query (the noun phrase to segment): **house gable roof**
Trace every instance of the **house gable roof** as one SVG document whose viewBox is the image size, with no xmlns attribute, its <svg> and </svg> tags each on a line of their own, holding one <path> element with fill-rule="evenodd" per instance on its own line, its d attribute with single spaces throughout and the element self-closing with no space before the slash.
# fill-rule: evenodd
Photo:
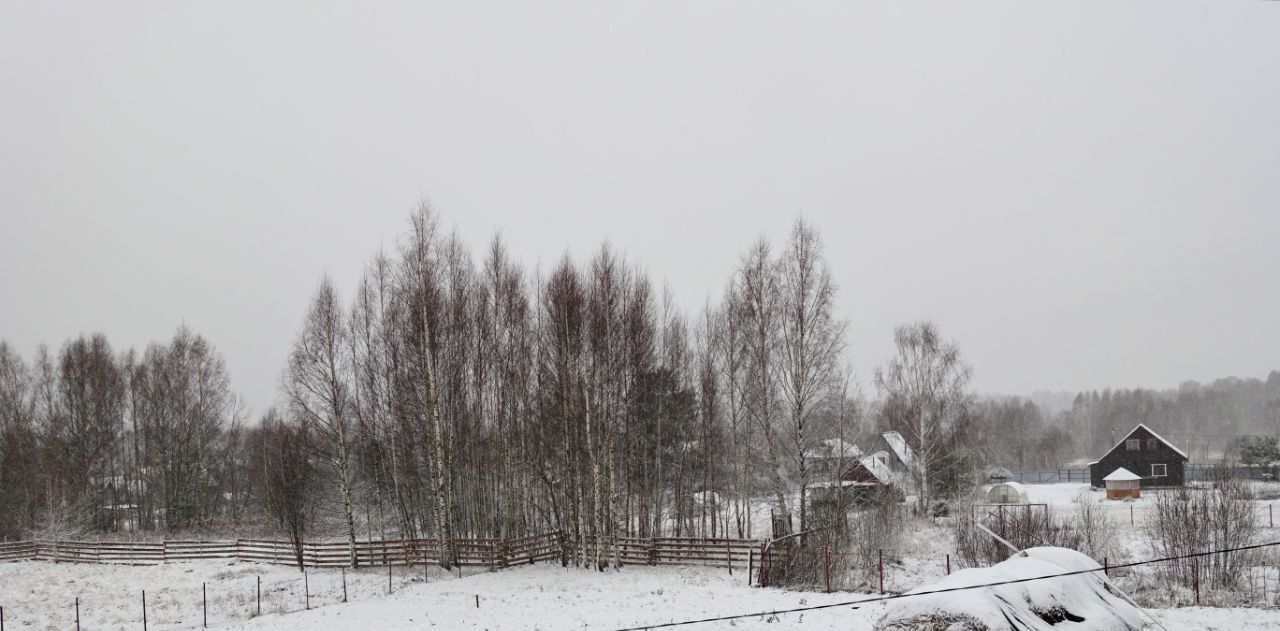
<svg viewBox="0 0 1280 631">
<path fill-rule="evenodd" d="M 898 459 L 908 468 L 913 468 L 913 454 L 911 449 L 901 434 L 896 431 L 890 431 L 882 434 L 881 436 L 895 454 Z"/>
<path fill-rule="evenodd" d="M 1120 441 L 1104 454 L 1103 458 L 1120 448 L 1137 430 L 1142 429 L 1181 456 L 1185 459 L 1189 459 L 1187 454 L 1144 424 L 1140 423 L 1124 436 Z M 1098 461 L 1092 462 L 1089 464 L 1096 464 L 1102 460 L 1100 458 Z"/>
</svg>

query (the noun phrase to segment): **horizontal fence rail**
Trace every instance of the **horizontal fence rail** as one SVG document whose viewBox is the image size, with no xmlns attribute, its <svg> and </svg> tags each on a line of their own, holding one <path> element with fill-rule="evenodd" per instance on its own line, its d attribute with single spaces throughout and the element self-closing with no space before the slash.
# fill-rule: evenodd
<svg viewBox="0 0 1280 631">
<path fill-rule="evenodd" d="M 75 563 L 146 565 L 195 560 L 228 559 L 283 565 L 297 565 L 299 554 L 290 542 L 280 540 L 237 539 L 221 541 L 173 541 L 139 542 L 38 540 L 0 543 L 0 561 L 30 560 Z M 618 537 L 602 541 L 599 549 L 608 561 L 617 557 L 622 565 L 697 565 L 747 568 L 762 542 L 757 540 L 672 537 L 646 538 Z M 576 538 L 556 531 L 513 539 L 459 539 L 452 542 L 455 565 L 496 569 L 539 562 L 569 560 L 578 552 L 584 558 L 591 558 L 597 551 L 594 537 Z M 420 565 L 440 562 L 440 548 L 436 539 L 358 540 L 353 547 L 346 542 L 303 542 L 300 553 L 302 566 L 318 568 L 350 567 L 353 553 L 358 565 Z"/>
</svg>

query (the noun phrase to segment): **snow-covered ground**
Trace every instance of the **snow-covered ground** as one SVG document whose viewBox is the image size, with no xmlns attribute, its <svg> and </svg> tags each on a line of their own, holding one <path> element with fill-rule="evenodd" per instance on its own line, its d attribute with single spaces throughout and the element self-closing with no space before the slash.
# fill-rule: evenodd
<svg viewBox="0 0 1280 631">
<path fill-rule="evenodd" d="M 730 577 L 724 569 L 681 567 L 628 567 L 619 572 L 600 573 L 545 564 L 446 578 L 434 573 L 426 584 L 420 577 L 397 574 L 395 593 L 386 595 L 386 575 L 374 570 L 348 573 L 350 603 L 341 603 L 341 573 L 330 570 L 309 572 L 313 609 L 300 612 L 304 605 L 300 573 L 286 568 L 234 562 L 176 563 L 152 567 L 99 566 L 22 562 L 0 564 L 0 605 L 4 606 L 6 630 L 74 629 L 74 597 L 81 597 L 82 630 L 141 628 L 140 591 L 147 588 L 149 629 L 200 628 L 200 583 L 209 585 L 210 627 L 224 629 L 322 631 L 345 629 L 418 630 L 426 628 L 491 630 L 550 629 L 608 630 L 683 620 L 842 602 L 867 597 L 848 593 L 825 594 L 751 588 L 740 571 Z M 763 629 L 796 628 L 845 631 L 871 628 L 886 608 L 878 603 L 855 609 L 839 607 L 779 616 L 775 621 L 768 615 L 685 627 L 691 629 Z M 1253 609 L 1204 609 L 1150 610 L 1169 629 L 1226 629 L 1244 631 L 1280 628 L 1280 611 Z M 256 576 L 264 577 L 264 616 L 251 618 Z"/>
</svg>

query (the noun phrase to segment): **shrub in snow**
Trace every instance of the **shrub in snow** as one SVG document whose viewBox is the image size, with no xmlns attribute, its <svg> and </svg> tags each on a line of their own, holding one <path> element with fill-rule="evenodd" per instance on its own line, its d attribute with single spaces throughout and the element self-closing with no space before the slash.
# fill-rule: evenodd
<svg viewBox="0 0 1280 631">
<path fill-rule="evenodd" d="M 1073 571 L 1101 569 L 1099 565 L 1084 555 L 1069 549 L 1043 547 L 1029 549 L 991 567 L 960 570 L 934 584 L 912 590 L 909 594 L 924 593 L 893 601 L 874 628 L 879 631 L 933 630 L 942 631 L 1053 630 L 1075 627 L 1099 631 L 1136 631 L 1143 626 L 1142 613 L 1107 587 L 1102 572 L 1091 572 L 1051 578 L 932 594 L 928 592 L 1055 575 Z"/>
<path fill-rule="evenodd" d="M 1117 530 L 1113 521 L 1091 501 L 1078 503 L 1076 511 L 1067 514 L 1055 513 L 1047 514 L 1043 506 L 1027 505 L 1007 505 L 1003 510 L 984 504 L 983 498 L 969 498 L 968 503 L 957 508 L 953 529 L 958 564 L 968 567 L 988 566 L 1007 558 L 1008 548 L 978 528 L 975 524 L 981 524 L 1009 541 L 1019 549 L 1037 546 L 1052 546 L 1072 549 L 1095 559 L 1109 558 L 1114 562 L 1121 562 L 1124 556 L 1123 551 L 1115 547 Z"/>
<path fill-rule="evenodd" d="M 1214 471 L 1212 488 L 1184 487 L 1160 493 L 1155 497 L 1155 515 L 1147 524 L 1152 537 L 1155 556 L 1163 557 L 1183 556 L 1204 551 L 1236 548 L 1249 545 L 1254 542 L 1256 531 L 1253 496 L 1250 486 L 1243 481 L 1232 477 L 1226 467 Z M 1188 560 L 1159 564 L 1155 570 L 1134 578 L 1140 591 L 1173 595 L 1193 589 L 1198 571 L 1198 583 L 1202 592 L 1224 592 L 1222 600 L 1228 601 L 1226 592 L 1248 588 L 1249 568 L 1263 562 L 1262 553 L 1256 550 L 1204 556 L 1195 561 Z M 1215 596 L 1207 599 L 1213 601 L 1220 600 Z"/>
</svg>

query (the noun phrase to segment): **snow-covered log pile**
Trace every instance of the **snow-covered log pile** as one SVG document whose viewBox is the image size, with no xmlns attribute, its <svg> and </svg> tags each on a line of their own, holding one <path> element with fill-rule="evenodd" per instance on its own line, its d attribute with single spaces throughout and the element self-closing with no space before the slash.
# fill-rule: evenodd
<svg viewBox="0 0 1280 631">
<path fill-rule="evenodd" d="M 1073 575 L 896 599 L 874 627 L 878 631 L 937 630 L 953 631 L 1042 630 L 1087 629 L 1091 631 L 1135 631 L 1144 628 L 1142 613 L 1107 587 L 1102 572 L 1088 572 Z M 918 588 L 907 593 L 929 592 L 1018 580 L 1100 568 L 1091 558 L 1073 550 L 1051 547 L 1029 549 L 991 567 L 958 571 L 936 583 Z"/>
</svg>

